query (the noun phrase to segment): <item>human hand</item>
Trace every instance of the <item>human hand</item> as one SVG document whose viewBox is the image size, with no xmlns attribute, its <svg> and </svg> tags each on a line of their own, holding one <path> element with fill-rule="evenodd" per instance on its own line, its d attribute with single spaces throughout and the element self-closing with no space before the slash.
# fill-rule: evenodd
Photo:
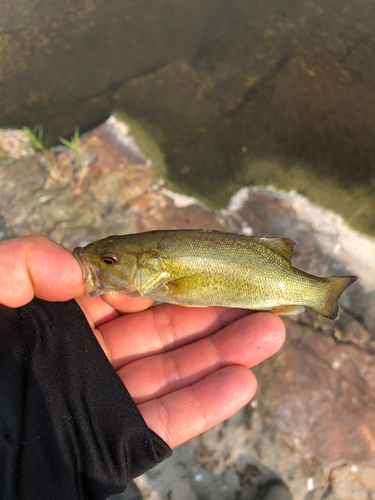
<svg viewBox="0 0 375 500">
<path fill-rule="evenodd" d="M 98 297 L 90 298 L 83 295 L 84 291 L 81 270 L 72 253 L 43 236 L 28 236 L 0 242 L 0 273 L 3 285 L 0 291 L 0 303 L 12 307 L 19 307 L 29 302 L 34 296 L 51 301 L 64 301 L 75 298 L 83 311 L 98 341 L 131 395 L 148 426 L 173 448 L 234 414 L 252 398 L 256 389 L 256 379 L 249 369 L 275 353 L 283 344 L 285 333 L 284 325 L 278 317 L 270 313 L 250 313 L 246 310 L 222 308 L 188 308 L 166 304 L 151 308 L 152 301 L 140 298 L 132 298 L 113 293 Z"/>
</svg>

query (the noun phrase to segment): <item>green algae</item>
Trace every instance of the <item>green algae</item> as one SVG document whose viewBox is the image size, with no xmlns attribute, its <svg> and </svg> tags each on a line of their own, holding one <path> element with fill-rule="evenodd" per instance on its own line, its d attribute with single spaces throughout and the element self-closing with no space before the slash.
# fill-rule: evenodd
<svg viewBox="0 0 375 500">
<path fill-rule="evenodd" d="M 150 126 L 146 123 L 141 124 L 141 121 L 134 118 L 130 115 L 122 111 L 117 111 L 114 115 L 117 119 L 125 123 L 129 127 L 130 135 L 133 136 L 141 152 L 152 161 L 152 165 L 155 178 L 166 177 L 167 168 L 165 161 L 165 156 L 158 144 L 157 138 L 159 138 L 159 142 L 162 142 L 162 132 L 154 127 Z"/>
<path fill-rule="evenodd" d="M 119 116 L 130 128 L 130 132 L 144 154 L 151 159 L 156 175 L 165 177 L 172 187 L 185 194 L 196 197 L 215 210 L 226 207 L 231 197 L 237 190 L 246 185 L 272 186 L 286 191 L 295 190 L 317 204 L 341 214 L 351 226 L 365 233 L 375 235 L 375 201 L 373 183 L 340 183 L 330 165 L 310 165 L 307 161 L 273 155 L 267 157 L 255 156 L 249 151 L 247 146 L 241 146 L 235 158 L 232 150 L 228 163 L 230 167 L 229 172 L 223 160 L 227 157 L 223 152 L 207 148 L 205 141 L 193 140 L 193 147 L 188 150 L 175 146 L 171 155 L 170 147 L 173 142 L 173 131 L 168 128 L 168 141 L 163 129 L 148 124 L 120 112 Z"/>
<path fill-rule="evenodd" d="M 4 33 L 2 34 L 0 34 L 0 59 L 2 53 L 9 43 L 11 41 L 12 37 L 10 34 Z"/>
</svg>

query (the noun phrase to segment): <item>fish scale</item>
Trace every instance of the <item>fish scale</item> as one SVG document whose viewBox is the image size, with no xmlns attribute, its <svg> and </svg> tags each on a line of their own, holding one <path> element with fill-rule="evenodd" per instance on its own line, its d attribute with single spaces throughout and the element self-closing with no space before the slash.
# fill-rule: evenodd
<svg viewBox="0 0 375 500">
<path fill-rule="evenodd" d="M 292 266 L 291 262 L 295 241 L 283 238 L 265 238 L 213 231 L 199 230 L 170 230 L 109 237 L 75 249 L 73 253 L 82 268 L 86 296 L 94 296 L 114 291 L 134 297 L 139 296 L 162 302 L 191 306 L 220 306 L 272 311 L 278 314 L 295 314 L 308 307 L 331 319 L 338 318 L 338 300 L 344 290 L 359 278 L 355 276 L 333 277 L 316 277 Z"/>
</svg>

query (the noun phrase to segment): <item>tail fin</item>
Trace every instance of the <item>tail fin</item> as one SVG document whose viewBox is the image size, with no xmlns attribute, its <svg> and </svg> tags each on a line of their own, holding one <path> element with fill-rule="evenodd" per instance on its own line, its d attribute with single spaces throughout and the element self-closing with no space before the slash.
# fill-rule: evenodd
<svg viewBox="0 0 375 500">
<path fill-rule="evenodd" d="M 327 288 L 326 293 L 320 306 L 318 307 L 312 307 L 314 310 L 323 316 L 335 321 L 339 316 L 339 307 L 338 302 L 341 295 L 348 287 L 360 278 L 357 276 L 344 276 L 342 277 L 332 277 L 326 278 Z"/>
</svg>

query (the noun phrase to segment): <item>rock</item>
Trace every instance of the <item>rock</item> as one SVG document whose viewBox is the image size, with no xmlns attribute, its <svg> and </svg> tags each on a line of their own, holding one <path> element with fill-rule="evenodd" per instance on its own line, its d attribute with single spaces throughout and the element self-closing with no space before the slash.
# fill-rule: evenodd
<svg viewBox="0 0 375 500">
<path fill-rule="evenodd" d="M 308 327 L 285 319 L 288 333 L 286 344 L 280 352 L 256 368 L 255 372 L 260 382 L 258 390 L 259 406 L 263 407 L 263 413 L 281 433 L 288 446 L 302 450 L 306 458 L 310 457 L 326 469 L 340 461 L 344 464 L 358 464 L 375 468 L 375 357 L 353 346 L 337 344 L 334 339 Z"/>
<path fill-rule="evenodd" d="M 162 229 L 199 229 L 203 227 L 207 229 L 218 230 L 225 230 L 225 228 L 217 219 L 214 214 L 195 199 L 163 189 L 156 187 L 148 191 L 142 195 L 136 200 L 131 209 L 138 217 L 138 225 L 139 231 L 148 231 Z"/>
<path fill-rule="evenodd" d="M 31 156 L 34 152 L 28 142 L 27 138 L 25 134 L 22 130 L 6 129 L 0 129 L 0 161 L 10 158 L 18 158 L 24 156 Z"/>
<path fill-rule="evenodd" d="M 0 203 L 0 211 L 6 224 L 18 235 L 33 233 L 42 233 L 67 246 L 80 242 L 86 238 L 86 243 L 112 232 L 136 231 L 137 227 L 129 220 L 123 222 L 118 218 L 115 222 L 110 214 L 117 209 L 127 206 L 152 185 L 152 172 L 149 164 L 137 149 L 129 136 L 123 135 L 122 141 L 118 139 L 117 122 L 112 119 L 84 137 L 81 142 L 81 155 L 70 149 L 56 155 L 40 156 L 3 161 L 0 171 L 0 189 L 4 190 Z"/>
</svg>

